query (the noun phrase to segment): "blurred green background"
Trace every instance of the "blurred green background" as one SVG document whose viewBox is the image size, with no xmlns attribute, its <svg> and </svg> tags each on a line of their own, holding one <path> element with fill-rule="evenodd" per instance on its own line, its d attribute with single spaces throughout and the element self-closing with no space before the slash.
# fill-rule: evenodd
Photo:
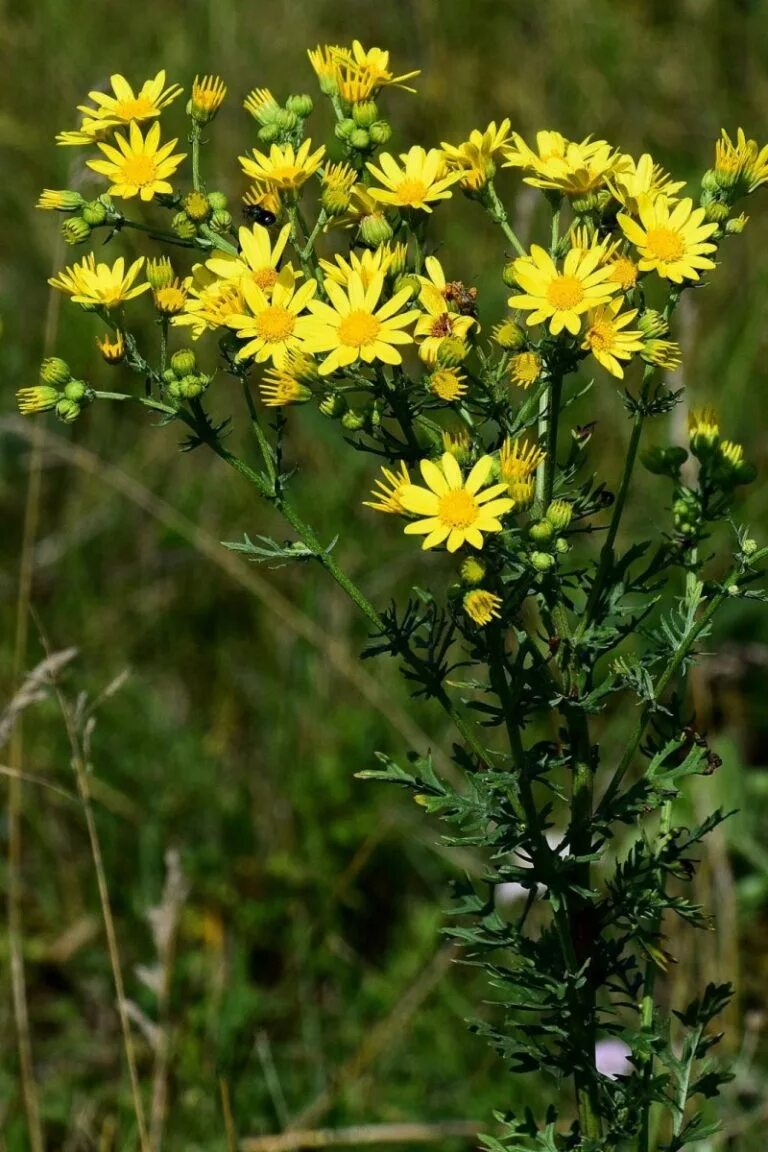
<svg viewBox="0 0 768 1152">
<path fill-rule="evenodd" d="M 482 861 L 446 852 L 421 812 L 387 789 L 353 779 L 377 748 L 400 756 L 408 746 L 448 748 L 452 736 L 430 707 L 410 703 L 393 666 L 356 664 L 365 631 L 335 587 L 311 568 L 258 570 L 223 551 L 217 541 L 268 530 L 282 534 L 234 476 L 202 453 L 179 457 L 175 429 L 154 430 L 145 416 L 97 406 L 71 430 L 45 420 L 39 521 L 30 548 L 34 609 L 25 668 L 42 656 L 41 628 L 54 650 L 73 644 L 80 650 L 66 677 L 66 693 L 97 696 L 127 669 L 127 680 L 99 706 L 93 741 L 94 795 L 128 996 L 134 1006 L 140 1074 L 148 1087 L 153 1076 L 152 1023 L 170 1041 L 165 1149 L 225 1149 L 220 1087 L 226 1084 L 238 1135 L 367 1122 L 474 1120 L 531 1099 L 531 1084 L 514 1083 L 463 1021 L 491 1009 L 472 969 L 457 966 L 441 937 L 450 877 L 480 870 Z M 83 153 L 53 146 L 55 131 L 76 126 L 75 105 L 117 70 L 136 83 L 162 68 L 187 88 L 196 72 L 221 72 L 231 91 L 206 152 L 209 183 L 238 195 L 244 190 L 235 155 L 255 143 L 254 126 L 239 104 L 251 86 L 315 93 L 306 47 L 358 38 L 391 49 L 396 72 L 421 67 L 418 98 L 395 90 L 382 99 L 399 147 L 456 140 L 504 115 L 525 135 L 550 127 L 579 138 L 591 132 L 637 154 L 648 149 L 678 176 L 699 178 L 722 126 L 768 140 L 768 0 L 546 0 L 540 3 L 494 0 L 297 0 L 267 4 L 225 0 L 6 1 L 0 4 L 0 202 L 0 365 L 6 393 L 0 423 L 0 593 L 3 700 L 13 695 L 17 600 L 32 422 L 20 433 L 12 393 L 34 381 L 41 356 L 55 348 L 84 376 L 109 388 L 90 319 L 48 293 L 46 278 L 67 260 L 51 216 L 33 209 L 40 188 L 82 185 Z M 21 893 L 32 1049 L 47 1147 L 72 1152 L 135 1148 L 129 1095 L 91 856 L 80 806 L 32 782 L 24 787 Z M 725 764 L 691 799 L 698 812 L 720 804 L 741 809 L 704 857 L 698 894 L 715 912 L 716 934 L 672 941 L 679 958 L 667 992 L 678 1003 L 702 979 L 734 979 L 738 989 L 726 1041 L 738 1075 L 720 1107 L 726 1132 L 708 1147 L 761 1148 L 765 1116 L 766 852 L 766 621 L 742 607 L 719 626 L 724 653 L 699 671 L 693 688 L 700 726 L 709 726 Z M 713 285 L 692 296 L 679 321 L 692 400 L 717 404 L 727 433 L 764 466 L 768 336 L 768 195 L 753 198 L 746 234 L 729 245 Z M 325 539 L 344 518 L 343 561 L 378 604 L 426 577 L 418 550 L 403 550 L 398 532 L 360 507 L 374 462 L 340 450 L 335 431 L 312 419 L 298 421 L 290 445 L 302 468 L 297 488 Z M 446 262 L 480 290 L 489 315 L 503 307 L 499 238 L 477 209 L 456 199 L 440 212 Z M 0 936 L 0 1149 L 15 1152 L 28 1146 L 11 1005 L 7 936 Z M 25 715 L 22 770 L 67 790 L 74 789 L 61 715 L 50 699 Z M 159 1009 L 146 970 L 158 964 L 149 911 L 161 903 L 168 851 L 176 852 L 185 882 L 168 1003 Z M 574 419 L 598 419 L 594 458 L 609 476 L 623 452 L 626 420 L 614 382 L 604 377 Z M 629 523 L 638 532 L 658 530 L 667 493 L 648 476 Z M 522 236 L 530 236 L 532 198 L 505 175 L 503 192 Z M 738 513 L 764 531 L 767 488 L 756 484 Z M 0 890 L 8 892 L 7 821 L 1 812 Z M 181 105 L 163 118 L 184 132 Z M 223 379 L 219 404 L 228 412 L 230 383 Z M 615 715 L 606 725 L 608 743 L 623 721 Z"/>
</svg>

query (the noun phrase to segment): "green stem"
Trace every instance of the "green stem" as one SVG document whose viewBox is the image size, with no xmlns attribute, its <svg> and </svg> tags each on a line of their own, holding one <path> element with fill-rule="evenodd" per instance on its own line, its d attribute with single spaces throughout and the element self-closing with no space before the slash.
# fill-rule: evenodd
<svg viewBox="0 0 768 1152">
<path fill-rule="evenodd" d="M 179 415 L 176 409 L 147 397 L 138 396 L 114 392 L 98 390 L 94 392 L 94 397 L 98 399 L 118 401 L 130 401 L 138 403 L 147 408 L 171 416 L 175 416 Z"/>
<path fill-rule="evenodd" d="M 210 244 L 197 238 L 183 239 L 170 232 L 152 227 L 123 217 L 116 225 L 118 231 L 128 228 L 140 231 L 154 239 L 167 243 L 188 248 L 208 249 Z"/>
<path fill-rule="evenodd" d="M 161 375 L 166 369 L 168 337 L 169 321 L 167 316 L 162 316 L 160 322 L 160 371 Z"/>
<path fill-rule="evenodd" d="M 266 437 L 260 421 L 258 411 L 255 405 L 247 377 L 244 374 L 241 378 L 241 382 L 250 417 L 251 427 L 257 439 L 264 464 L 270 479 L 273 493 L 276 489 L 277 477 L 274 457 L 271 447 Z"/>
<path fill-rule="evenodd" d="M 300 260 L 304 263 L 309 262 L 314 256 L 314 245 L 317 238 L 321 232 L 327 221 L 327 215 L 324 209 L 322 209 L 310 234 L 304 247 L 299 254 Z"/>
<path fill-rule="evenodd" d="M 191 144 L 192 154 L 192 173 L 193 187 L 195 191 L 201 191 L 200 160 L 200 148 L 201 132 L 200 125 L 195 121 L 193 121 L 189 139 Z"/>
<path fill-rule="evenodd" d="M 543 414 L 544 418 L 544 426 L 542 430 L 540 418 L 540 432 L 545 440 L 546 455 L 537 473 L 537 498 L 541 504 L 540 512 L 545 512 L 552 499 L 556 466 L 558 431 L 563 385 L 562 375 L 557 375 L 552 379 L 549 389 L 542 395 L 542 406 L 546 402 Z"/>
<path fill-rule="evenodd" d="M 491 217 L 500 227 L 516 252 L 520 256 L 526 256 L 526 251 L 510 224 L 506 211 L 496 191 L 492 180 L 489 180 L 486 186 L 487 204 L 487 209 Z"/>
</svg>

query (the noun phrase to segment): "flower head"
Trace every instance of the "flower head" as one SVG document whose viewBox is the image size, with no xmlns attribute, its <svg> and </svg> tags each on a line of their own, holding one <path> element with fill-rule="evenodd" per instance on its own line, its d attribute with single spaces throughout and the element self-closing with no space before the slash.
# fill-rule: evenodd
<svg viewBox="0 0 768 1152">
<path fill-rule="evenodd" d="M 645 153 L 637 161 L 629 155 L 622 155 L 617 162 L 610 184 L 612 193 L 628 212 L 637 213 L 640 196 L 648 195 L 652 198 L 661 193 L 670 198 L 674 197 L 685 185 L 685 181 L 675 181 L 660 165 L 656 164 L 650 154 Z"/>
<path fill-rule="evenodd" d="M 411 484 L 404 487 L 400 494 L 400 499 L 406 511 L 425 517 L 405 526 L 404 533 L 424 535 L 423 549 L 429 549 L 445 543 L 450 553 L 467 544 L 479 550 L 484 546 L 483 534 L 503 531 L 500 518 L 512 509 L 514 501 L 503 495 L 507 485 L 498 483 L 484 488 L 493 470 L 493 457 L 481 456 L 465 480 L 458 462 L 450 452 L 444 452 L 439 465 L 427 459 L 421 461 L 420 469 L 427 488 Z"/>
<path fill-rule="evenodd" d="M 587 313 L 584 339 L 581 346 L 583 350 L 589 351 L 606 370 L 618 378 L 623 378 L 624 372 L 621 361 L 628 361 L 643 348 L 644 338 L 641 331 L 626 328 L 637 316 L 637 309 L 621 313 L 622 300 L 616 299 Z"/>
<path fill-rule="evenodd" d="M 273 367 L 268 370 L 259 385 L 261 398 L 267 407 L 280 407 L 305 403 L 312 398 L 312 391 L 302 379 L 301 358 L 289 354 L 285 359 L 282 367 Z"/>
<path fill-rule="evenodd" d="M 193 266 L 192 275 L 186 279 L 185 284 L 188 294 L 183 313 L 172 317 L 172 325 L 192 328 L 192 337 L 195 341 L 205 332 L 226 327 L 229 317 L 243 314 L 247 308 L 237 280 L 222 280 L 217 278 L 203 264 Z"/>
<path fill-rule="evenodd" d="M 495 174 L 496 168 L 495 159 L 502 153 L 510 138 L 510 119 L 504 119 L 498 126 L 493 120 L 483 132 L 474 129 L 467 140 L 456 146 L 443 142 L 441 146 L 449 169 L 461 173 L 460 187 L 469 191 L 476 191 L 484 187 Z"/>
<path fill-rule="evenodd" d="M 150 289 L 147 282 L 137 285 L 135 281 L 144 264 L 144 257 L 139 257 L 126 271 L 124 257 L 119 257 L 112 266 L 105 263 L 96 264 L 95 256 L 91 253 L 80 263 L 67 268 L 48 281 L 50 285 L 71 296 L 73 302 L 92 307 L 102 306 L 110 310 Z"/>
<path fill-rule="evenodd" d="M 371 492 L 372 501 L 363 501 L 363 505 L 385 513 L 405 515 L 406 511 L 400 500 L 400 494 L 403 488 L 411 485 L 411 480 L 406 466 L 401 460 L 394 471 L 382 465 L 381 472 L 381 477 L 377 479 Z"/>
<path fill-rule="evenodd" d="M 66 190 L 60 190 L 44 189 L 39 198 L 36 207 L 43 210 L 52 211 L 71 212 L 79 210 L 85 202 L 82 196 L 77 192 Z"/>
<path fill-rule="evenodd" d="M 172 139 L 160 147 L 160 125 L 156 122 L 150 127 L 145 138 L 136 122 L 131 122 L 129 129 L 129 138 L 117 132 L 114 137 L 118 147 L 100 142 L 98 146 L 106 158 L 87 161 L 87 166 L 110 179 L 109 193 L 123 199 L 139 195 L 143 201 L 150 201 L 157 193 L 172 193 L 173 188 L 168 179 L 176 170 L 186 154 L 172 154 L 178 140 Z"/>
<path fill-rule="evenodd" d="M 113 365 L 119 363 L 124 359 L 126 350 L 124 337 L 122 332 L 118 330 L 111 334 L 107 333 L 102 337 L 96 340 L 97 347 L 106 363 Z"/>
<path fill-rule="evenodd" d="M 459 399 L 467 393 L 466 377 L 454 368 L 437 368 L 428 378 L 428 386 L 431 393 L 447 403 L 451 403 Z"/>
<path fill-rule="evenodd" d="M 253 358 L 258 362 L 270 359 L 277 368 L 282 367 L 290 351 L 299 350 L 313 320 L 304 311 L 316 291 L 317 282 L 311 278 L 297 288 L 296 276 L 285 268 L 275 283 L 269 296 L 256 284 L 246 280 L 240 285 L 249 313 L 229 317 L 225 323 L 236 331 L 238 336 L 247 341 L 238 354 L 238 359 Z"/>
<path fill-rule="evenodd" d="M 379 273 L 385 275 L 389 272 L 396 254 L 386 243 L 375 250 L 365 249 L 359 256 L 355 251 L 351 252 L 348 260 L 337 253 L 333 262 L 321 258 L 320 264 L 326 280 L 331 280 L 343 286 L 347 284 L 353 274 L 359 275 L 365 289 Z"/>
<path fill-rule="evenodd" d="M 415 336 L 421 339 L 419 355 L 427 364 L 434 364 L 437 360 L 441 343 L 446 338 L 455 338 L 463 341 L 472 327 L 476 323 L 473 317 L 449 310 L 447 297 L 448 287 L 442 267 L 436 257 L 430 256 L 425 260 L 429 278 L 420 277 L 421 287 L 419 301 L 425 313 L 419 319 L 415 328 Z"/>
<path fill-rule="evenodd" d="M 500 478 L 505 482 L 509 494 L 520 507 L 532 502 L 534 491 L 533 475 L 547 454 L 535 444 L 530 443 L 526 440 L 512 440 L 508 437 L 502 446 L 499 461 Z"/>
<path fill-rule="evenodd" d="M 56 405 L 61 395 L 57 388 L 46 385 L 41 385 L 19 389 L 16 394 L 17 404 L 21 415 L 30 415 L 53 409 Z"/>
<path fill-rule="evenodd" d="M 413 92 L 404 82 L 420 74 L 418 70 L 395 76 L 389 66 L 389 51 L 374 47 L 366 50 L 359 40 L 354 40 L 351 49 L 334 45 L 319 46 L 313 50 L 307 50 L 310 62 L 320 82 L 321 90 L 327 94 L 338 95 L 349 102 L 365 100 L 384 86 L 397 86 Z"/>
<path fill-rule="evenodd" d="M 243 156 L 239 157 L 243 170 L 248 176 L 272 189 L 298 189 L 319 169 L 325 154 L 325 147 L 321 146 L 312 153 L 311 139 L 305 139 L 296 151 L 291 144 L 281 145 L 273 144 L 268 155 L 254 149 L 251 156 Z"/>
<path fill-rule="evenodd" d="M 735 144 L 724 129 L 715 147 L 715 175 L 720 186 L 727 189 L 735 189 L 737 194 L 751 193 L 768 180 L 768 145 L 760 149 L 755 140 L 747 139 L 743 130 L 739 127 Z"/>
<path fill-rule="evenodd" d="M 508 366 L 510 381 L 513 384 L 523 388 L 528 388 L 539 380 L 542 374 L 543 364 L 542 357 L 535 351 L 520 351 L 511 356 Z"/>
<path fill-rule="evenodd" d="M 163 316 L 169 317 L 177 315 L 183 311 L 187 300 L 187 287 L 176 277 L 172 282 L 153 290 L 153 301 L 156 309 Z"/>
<path fill-rule="evenodd" d="M 244 226 L 240 228 L 238 234 L 240 253 L 237 257 L 219 254 L 206 261 L 206 267 L 217 277 L 223 280 L 254 283 L 268 296 L 279 278 L 278 268 L 290 235 L 291 225 L 286 223 L 273 242 L 270 232 L 259 224 L 255 224 L 250 228 Z M 286 267 L 293 273 L 292 265 L 287 263 Z"/>
<path fill-rule="evenodd" d="M 573 335 L 579 334 L 583 314 L 601 304 L 606 303 L 619 287 L 609 281 L 610 271 L 601 262 L 605 251 L 600 243 L 586 250 L 577 248 L 568 251 L 561 271 L 546 251 L 538 245 L 532 245 L 530 256 L 517 259 L 514 264 L 515 276 L 524 293 L 513 296 L 508 301 L 509 307 L 529 310 L 528 324 L 548 322 L 551 333 L 557 336 L 564 328 Z"/>
<path fill-rule="evenodd" d="M 154 119 L 182 92 L 182 88 L 176 84 L 165 87 L 166 73 L 162 69 L 154 78 L 144 82 L 136 93 L 123 75 L 115 74 L 110 77 L 112 94 L 92 90 L 88 95 L 94 106 L 82 105 L 77 109 L 84 115 L 80 130 L 61 133 L 57 138 L 58 144 L 71 145 L 92 143 L 111 128 Z"/>
<path fill-rule="evenodd" d="M 494 619 L 500 618 L 500 609 L 503 603 L 502 598 L 482 588 L 476 588 L 465 593 L 462 601 L 464 610 L 473 622 L 480 627 L 484 627 Z"/>
<path fill-rule="evenodd" d="M 588 138 L 578 143 L 570 141 L 555 132 L 538 132 L 537 137 L 537 151 L 532 150 L 516 132 L 512 134 L 513 144 L 506 149 L 506 166 L 520 167 L 532 173 L 524 178 L 525 182 L 538 188 L 558 190 L 569 196 L 580 196 L 603 187 L 616 164 L 618 153 L 605 141 L 592 141 Z"/>
<path fill-rule="evenodd" d="M 717 223 L 705 223 L 705 209 L 694 207 L 690 198 L 671 205 L 666 196 L 660 194 L 653 198 L 647 195 L 641 196 L 638 204 L 639 222 L 625 213 L 619 213 L 617 219 L 624 233 L 636 248 L 640 257 L 638 264 L 641 271 L 656 270 L 659 275 L 677 284 L 686 279 L 699 280 L 701 271 L 716 266 L 708 254 L 715 251 L 715 245 L 707 240 L 717 229 Z"/>
<path fill-rule="evenodd" d="M 361 360 L 366 363 L 381 361 L 388 364 L 400 364 L 403 357 L 396 346 L 413 342 L 413 336 L 403 330 L 419 316 L 418 310 L 401 311 L 410 297 L 410 290 L 405 288 L 382 305 L 378 306 L 384 285 L 382 272 L 376 273 L 366 288 L 359 273 L 353 271 L 344 287 L 330 280 L 324 285 L 331 304 L 315 300 L 309 306 L 313 316 L 305 335 L 305 348 L 312 353 L 328 353 L 319 370 L 322 376 Z"/>
<path fill-rule="evenodd" d="M 451 186 L 461 178 L 460 172 L 447 172 L 444 156 L 439 149 L 426 150 L 419 146 L 414 146 L 407 152 L 400 155 L 400 165 L 390 153 L 385 153 L 378 157 L 379 166 L 368 161 L 367 167 L 383 188 L 372 187 L 368 190 L 371 197 L 380 203 L 431 212 L 431 203 L 452 197 Z"/>
<path fill-rule="evenodd" d="M 215 117 L 227 94 L 227 88 L 220 76 L 213 75 L 201 77 L 196 76 L 192 88 L 190 108 L 193 119 L 202 124 L 208 123 Z"/>
</svg>

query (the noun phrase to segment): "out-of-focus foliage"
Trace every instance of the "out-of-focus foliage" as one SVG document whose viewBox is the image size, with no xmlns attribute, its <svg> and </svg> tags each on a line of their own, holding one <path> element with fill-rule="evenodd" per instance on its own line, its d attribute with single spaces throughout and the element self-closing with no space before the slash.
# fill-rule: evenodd
<svg viewBox="0 0 768 1152">
<path fill-rule="evenodd" d="M 167 1149 L 225 1148 L 217 1082 L 229 1082 L 238 1132 L 274 1131 L 306 1111 L 307 1124 L 484 1117 L 498 1100 L 503 1069 L 462 1023 L 479 999 L 474 976 L 435 948 L 448 876 L 477 868 L 477 860 L 445 853 L 405 798 L 353 780 L 371 746 L 392 752 L 420 739 L 438 749 L 445 738 L 439 716 L 410 708 L 394 674 L 371 680 L 355 659 L 365 631 L 331 586 L 286 569 L 252 571 L 217 547 L 251 524 L 250 493 L 204 457 L 174 460 L 161 434 L 137 437 L 128 414 L 96 410 L 45 450 L 40 521 L 34 547 L 34 606 L 52 646 L 78 645 L 66 690 L 96 695 L 127 666 L 131 677 L 100 709 L 94 740 L 94 795 L 129 996 L 150 1017 L 157 1006 L 135 969 L 156 960 L 147 912 L 161 900 L 167 849 L 177 847 L 189 892 L 182 911 L 169 1008 L 172 1048 Z M 588 128 L 635 154 L 648 148 L 675 173 L 700 170 L 721 127 L 766 137 L 768 8 L 766 0 L 467 2 L 358 3 L 305 0 L 267 6 L 228 0 L 152 3 L 38 1 L 0 5 L 2 184 L 0 188 L 0 364 L 7 391 L 0 427 L 2 695 L 11 697 L 15 603 L 29 446 L 12 414 L 14 389 L 32 382 L 57 319 L 47 286 L 53 223 L 32 208 L 40 189 L 86 178 L 71 150 L 51 146 L 85 93 L 117 70 L 137 80 L 162 68 L 187 88 L 195 71 L 226 74 L 231 96 L 217 123 L 215 185 L 240 194 L 244 180 L 228 161 L 249 122 L 238 101 L 253 85 L 296 89 L 305 45 L 363 38 L 391 49 L 400 65 L 422 68 L 419 102 L 397 95 L 395 152 L 414 140 L 462 140 L 470 129 L 507 114 L 523 135 L 545 125 L 580 138 Z M 33 1049 L 49 1146 L 76 1149 L 131 1147 L 130 1107 L 90 853 L 79 807 L 32 783 L 25 788 L 23 902 Z M 709 726 L 725 765 L 706 785 L 710 801 L 741 810 L 707 850 L 703 903 L 716 903 L 720 943 L 678 956 L 668 994 L 684 1002 L 687 984 L 733 978 L 739 993 L 730 1021 L 738 1075 L 722 1109 L 742 1148 L 762 1146 L 749 1112 L 759 1108 L 765 1061 L 760 1039 L 767 961 L 764 947 L 768 867 L 760 800 L 766 791 L 765 626 L 742 604 L 731 617 L 728 655 L 696 676 L 698 727 Z M 755 437 L 766 406 L 767 225 L 761 212 L 712 285 L 682 312 L 691 395 L 727 413 L 729 434 L 756 446 L 764 474 L 765 444 Z M 337 481 L 313 516 L 327 538 L 341 515 L 360 529 L 346 534 L 345 561 L 375 600 L 412 583 L 418 557 L 398 556 L 349 493 L 363 490 L 364 461 L 338 461 L 321 423 L 303 429 L 296 454 Z M 0 1122 L 9 1151 L 26 1148 L 4 943 L 0 938 Z M 26 715 L 24 771 L 72 789 L 62 721 L 52 701 Z M 91 380 L 106 379 L 88 324 L 73 322 L 57 345 Z M 597 431 L 605 452 L 619 457 L 626 434 L 612 385 L 605 380 Z M 475 284 L 502 305 L 503 284 L 483 277 L 498 238 L 473 215 Z M 630 510 L 639 532 L 665 490 L 649 477 L 646 502 Z M 458 248 L 469 205 L 446 214 L 447 242 Z M 766 488 L 756 485 L 744 517 L 765 524 Z M 533 202 L 523 190 L 512 208 L 525 241 Z M 149 1077 L 151 1051 L 139 1039 L 141 1072 Z M 42 653 L 33 623 L 28 666 Z M 408 729 L 404 707 L 426 734 Z M 330 635 L 334 659 L 321 651 Z"/>
</svg>

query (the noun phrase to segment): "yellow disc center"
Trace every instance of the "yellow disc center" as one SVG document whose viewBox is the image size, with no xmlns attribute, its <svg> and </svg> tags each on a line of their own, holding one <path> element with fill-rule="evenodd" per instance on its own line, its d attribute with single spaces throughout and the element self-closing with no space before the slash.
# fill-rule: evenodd
<svg viewBox="0 0 768 1152">
<path fill-rule="evenodd" d="M 137 98 L 117 101 L 114 106 L 114 114 L 127 122 L 133 120 L 143 120 L 153 115 L 157 110 L 152 102 L 145 97 L 135 97 Z"/>
<path fill-rule="evenodd" d="M 397 190 L 399 203 L 406 205 L 414 205 L 423 202 L 428 191 L 428 187 L 423 180 L 406 178 L 400 184 Z"/>
<path fill-rule="evenodd" d="M 666 262 L 678 260 L 683 256 L 685 249 L 684 241 L 680 235 L 669 228 L 662 227 L 649 230 L 646 237 L 645 245 L 653 257 L 661 261 Z"/>
<path fill-rule="evenodd" d="M 592 350 L 598 352 L 607 350 L 612 346 L 614 339 L 614 332 L 613 327 L 608 321 L 597 321 L 590 328 L 587 334 L 587 339 Z"/>
<path fill-rule="evenodd" d="M 549 302 L 556 310 L 566 311 L 578 306 L 582 303 L 585 297 L 584 287 L 578 277 L 571 275 L 558 275 L 550 284 L 547 289 L 546 295 Z"/>
<path fill-rule="evenodd" d="M 478 507 L 472 495 L 464 489 L 449 491 L 440 497 L 439 503 L 438 516 L 441 521 L 452 528 L 466 528 L 473 524 L 477 517 Z"/>
<path fill-rule="evenodd" d="M 381 327 L 380 321 L 370 313 L 362 310 L 355 310 L 347 314 L 342 320 L 339 326 L 339 338 L 342 344 L 354 347 L 359 347 L 375 342 Z"/>
<path fill-rule="evenodd" d="M 261 311 L 255 319 L 255 324 L 257 335 L 269 343 L 280 343 L 289 337 L 293 331 L 296 318 L 290 310 L 279 306 L 269 306 Z"/>
<path fill-rule="evenodd" d="M 265 292 L 270 290 L 274 285 L 278 278 L 278 274 L 275 268 L 270 266 L 266 266 L 251 272 L 251 277 L 254 283 Z"/>
<path fill-rule="evenodd" d="M 140 187 L 152 183 L 156 178 L 157 168 L 153 158 L 143 154 L 126 158 L 123 162 L 121 172 L 122 178 L 125 183 Z"/>
</svg>

